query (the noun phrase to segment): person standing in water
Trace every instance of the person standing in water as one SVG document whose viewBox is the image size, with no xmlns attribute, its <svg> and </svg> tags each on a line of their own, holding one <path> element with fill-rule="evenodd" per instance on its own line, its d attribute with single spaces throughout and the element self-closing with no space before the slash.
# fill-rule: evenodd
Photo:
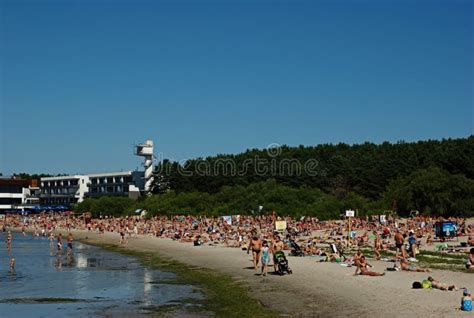
<svg viewBox="0 0 474 318">
<path fill-rule="evenodd" d="M 57 238 L 57 254 L 60 255 L 61 255 L 62 249 L 62 235 L 60 232 Z"/>
<path fill-rule="evenodd" d="M 12 242 L 13 238 L 11 231 L 8 231 L 7 233 L 6 242 L 8 251 L 11 251 L 12 246 Z"/>
<path fill-rule="evenodd" d="M 50 232 L 49 236 L 50 248 L 51 249 L 53 249 L 54 245 L 54 234 L 51 230 Z"/>
<path fill-rule="evenodd" d="M 71 232 L 70 231 L 67 237 L 67 252 L 68 254 L 72 254 L 73 248 L 72 241 L 73 243 L 73 236 Z"/>
<path fill-rule="evenodd" d="M 13 258 L 10 258 L 9 265 L 9 272 L 12 273 L 14 272 L 15 264 L 15 258 L 11 257 Z"/>
</svg>

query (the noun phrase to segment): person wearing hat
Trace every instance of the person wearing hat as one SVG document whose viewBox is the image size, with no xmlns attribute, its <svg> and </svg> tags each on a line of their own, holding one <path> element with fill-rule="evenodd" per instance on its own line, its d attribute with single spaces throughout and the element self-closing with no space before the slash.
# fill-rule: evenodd
<svg viewBox="0 0 474 318">
<path fill-rule="evenodd" d="M 472 311 L 472 300 L 471 295 L 468 289 L 464 289 L 463 296 L 461 302 L 461 310 L 464 311 Z"/>
</svg>

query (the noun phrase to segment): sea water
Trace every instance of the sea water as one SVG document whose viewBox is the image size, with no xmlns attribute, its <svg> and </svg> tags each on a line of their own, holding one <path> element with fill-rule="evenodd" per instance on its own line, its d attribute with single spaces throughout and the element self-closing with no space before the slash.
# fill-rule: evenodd
<svg viewBox="0 0 474 318">
<path fill-rule="evenodd" d="M 64 248 L 62 255 L 57 255 L 56 242 L 50 243 L 48 238 L 27 236 L 14 232 L 11 252 L 6 249 L 6 233 L 1 233 L 0 241 L 0 317 L 110 317 L 130 317 L 145 316 L 152 312 L 168 306 L 191 306 L 194 300 L 202 300 L 202 294 L 194 286 L 177 284 L 173 273 L 147 268 L 134 258 L 107 251 L 95 246 L 74 242 L 72 257 L 68 256 Z M 16 261 L 14 273 L 9 271 L 9 257 L 14 257 Z"/>
</svg>

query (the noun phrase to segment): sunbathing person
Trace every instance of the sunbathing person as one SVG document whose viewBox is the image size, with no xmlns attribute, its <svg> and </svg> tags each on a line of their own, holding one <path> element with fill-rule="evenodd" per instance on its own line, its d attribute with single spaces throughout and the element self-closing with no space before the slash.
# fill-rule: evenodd
<svg viewBox="0 0 474 318">
<path fill-rule="evenodd" d="M 468 244 L 470 246 L 474 246 L 474 238 L 470 237 L 468 237 L 467 245 Z"/>
<path fill-rule="evenodd" d="M 466 266 L 467 269 L 474 270 L 474 248 L 471 248 L 470 251 L 468 259 Z"/>
<path fill-rule="evenodd" d="M 418 268 L 417 267 L 416 265 L 411 263 L 407 260 L 405 259 L 401 259 L 400 262 L 400 267 L 402 271 L 415 272 L 431 272 L 431 270 Z"/>
<path fill-rule="evenodd" d="M 434 242 L 431 234 L 428 234 L 426 244 L 428 245 L 432 245 L 433 243 Z"/>
<path fill-rule="evenodd" d="M 365 256 L 361 256 L 356 266 L 356 270 L 354 274 L 354 275 L 358 275 L 375 276 L 383 276 L 386 274 L 384 273 L 379 273 L 371 271 L 370 271 L 366 268 L 371 267 L 373 267 L 369 264 L 368 264 L 365 258 Z"/>
<path fill-rule="evenodd" d="M 440 282 L 436 280 L 432 277 L 431 276 L 427 278 L 431 283 L 431 287 L 437 289 L 439 289 L 445 291 L 455 291 L 459 289 L 454 285 L 448 285 Z"/>
</svg>

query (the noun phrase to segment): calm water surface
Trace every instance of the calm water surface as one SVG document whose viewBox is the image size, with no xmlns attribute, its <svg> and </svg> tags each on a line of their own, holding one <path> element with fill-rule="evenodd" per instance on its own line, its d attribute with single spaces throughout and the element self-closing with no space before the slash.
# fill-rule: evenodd
<svg viewBox="0 0 474 318">
<path fill-rule="evenodd" d="M 0 317 L 128 317 L 145 316 L 161 306 L 173 305 L 186 307 L 195 300 L 202 300 L 202 294 L 193 286 L 173 283 L 174 274 L 144 267 L 136 259 L 103 250 L 97 247 L 75 242 L 73 257 L 56 255 L 56 246 L 51 247 L 48 238 L 23 237 L 20 233 L 14 233 L 12 255 L 16 261 L 15 273 L 9 273 L 8 266 L 10 256 L 5 243 L 6 233 L 1 233 L 0 241 Z"/>
</svg>

